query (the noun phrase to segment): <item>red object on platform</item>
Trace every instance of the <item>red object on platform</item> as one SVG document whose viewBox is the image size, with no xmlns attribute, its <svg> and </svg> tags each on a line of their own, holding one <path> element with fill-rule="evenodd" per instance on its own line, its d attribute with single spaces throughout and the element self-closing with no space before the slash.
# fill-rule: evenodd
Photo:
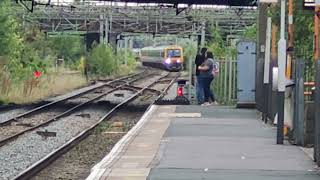
<svg viewBox="0 0 320 180">
<path fill-rule="evenodd" d="M 41 77 L 42 73 L 39 71 L 35 71 L 34 73 L 34 77 L 37 78 Z"/>
<path fill-rule="evenodd" d="M 178 96 L 183 96 L 183 87 L 178 87 L 177 92 Z"/>
</svg>

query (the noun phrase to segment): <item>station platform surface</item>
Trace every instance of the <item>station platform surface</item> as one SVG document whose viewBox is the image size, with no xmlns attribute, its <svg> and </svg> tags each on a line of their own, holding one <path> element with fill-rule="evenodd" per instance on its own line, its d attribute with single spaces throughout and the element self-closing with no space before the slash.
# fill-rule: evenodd
<svg viewBox="0 0 320 180">
<path fill-rule="evenodd" d="M 319 170 L 314 163 L 299 147 L 287 144 L 281 145 L 276 145 L 276 128 L 262 122 L 256 110 L 236 109 L 232 107 L 212 106 L 204 107 L 191 105 L 189 106 L 152 106 L 139 122 L 114 148 L 102 161 L 92 168 L 90 176 L 86 179 L 137 180 L 147 179 L 152 180 L 201 180 L 205 179 L 218 180 L 320 180 Z"/>
</svg>

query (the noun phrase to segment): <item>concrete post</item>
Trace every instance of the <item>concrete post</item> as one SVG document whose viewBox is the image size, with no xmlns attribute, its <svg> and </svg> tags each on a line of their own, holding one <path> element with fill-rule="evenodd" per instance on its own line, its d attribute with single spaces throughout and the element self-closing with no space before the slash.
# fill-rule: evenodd
<svg viewBox="0 0 320 180">
<path fill-rule="evenodd" d="M 270 16 L 267 21 L 266 39 L 266 46 L 264 64 L 264 76 L 263 80 L 264 84 L 264 89 L 267 90 L 268 88 L 269 80 L 270 66 L 270 62 L 271 44 L 271 29 L 272 21 Z M 268 93 L 265 93 L 264 98 L 265 115 L 263 117 L 264 122 L 267 123 L 268 117 L 267 119 L 268 105 Z"/>
<path fill-rule="evenodd" d="M 202 22 L 201 31 L 201 45 L 200 43 L 201 47 L 201 48 L 205 46 L 205 21 Z"/>
<path fill-rule="evenodd" d="M 100 43 L 102 44 L 103 43 L 103 39 L 104 25 L 103 18 L 103 14 L 100 14 L 100 16 L 99 21 L 100 19 L 99 23 L 100 27 L 99 34 L 100 35 L 99 42 Z"/>
<path fill-rule="evenodd" d="M 125 43 L 124 41 L 125 45 L 124 44 L 125 53 L 124 51 L 125 54 L 125 65 L 128 65 L 127 53 L 128 47 L 128 40 L 129 40 L 126 36 L 124 39 Z"/>
</svg>

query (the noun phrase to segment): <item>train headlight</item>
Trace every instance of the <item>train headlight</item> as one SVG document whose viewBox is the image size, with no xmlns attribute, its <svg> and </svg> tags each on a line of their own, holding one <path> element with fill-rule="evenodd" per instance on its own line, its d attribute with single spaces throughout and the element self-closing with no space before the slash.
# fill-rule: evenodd
<svg viewBox="0 0 320 180">
<path fill-rule="evenodd" d="M 169 58 L 168 57 L 165 61 L 166 64 L 170 64 L 171 63 L 171 59 Z"/>
</svg>

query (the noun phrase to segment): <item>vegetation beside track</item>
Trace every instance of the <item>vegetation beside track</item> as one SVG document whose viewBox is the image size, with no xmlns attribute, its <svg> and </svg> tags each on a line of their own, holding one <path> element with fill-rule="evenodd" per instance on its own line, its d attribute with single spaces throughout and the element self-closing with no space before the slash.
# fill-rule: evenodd
<svg viewBox="0 0 320 180">
<path fill-rule="evenodd" d="M 23 23 L 23 20 L 16 16 L 16 11 L 25 11 L 25 9 L 16 6 L 9 0 L 2 0 L 0 3 L 0 94 L 0 104 L 13 103 L 27 103 L 39 100 L 54 95 L 69 91 L 87 84 L 84 70 L 86 59 L 88 59 L 88 69 L 89 78 L 102 77 L 118 75 L 125 75 L 131 73 L 135 67 L 134 57 L 132 53 L 126 53 L 125 59 L 123 53 L 118 53 L 121 55 L 115 55 L 114 51 L 109 47 L 101 45 L 94 47 L 91 52 L 86 52 L 85 45 L 82 37 L 78 35 L 67 35 L 62 33 L 57 35 L 50 35 L 40 31 L 39 28 Z M 128 63 L 124 64 L 124 58 Z"/>
</svg>

